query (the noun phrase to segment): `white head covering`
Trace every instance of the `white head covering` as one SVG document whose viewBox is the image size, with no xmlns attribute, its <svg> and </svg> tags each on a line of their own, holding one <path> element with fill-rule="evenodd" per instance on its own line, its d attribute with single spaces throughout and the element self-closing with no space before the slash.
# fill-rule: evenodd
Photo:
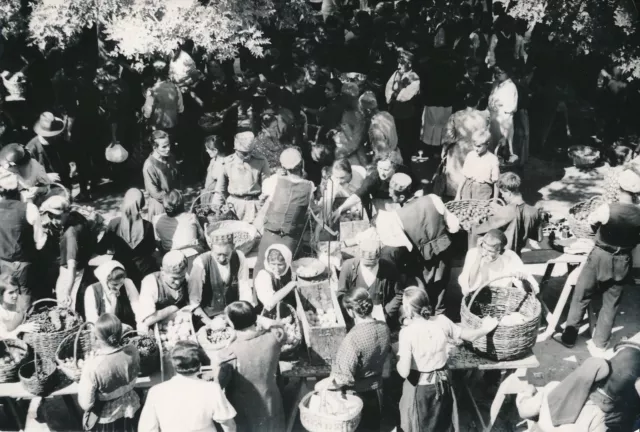
<svg viewBox="0 0 640 432">
<path fill-rule="evenodd" d="M 94 273 L 96 277 L 105 290 L 109 290 L 108 281 L 109 275 L 116 269 L 120 269 L 125 270 L 123 265 L 119 262 L 114 260 L 110 260 L 105 262 L 99 266 L 95 269 Z"/>
<path fill-rule="evenodd" d="M 410 252 L 413 247 L 411 242 L 405 234 L 403 225 L 398 214 L 394 211 L 388 211 L 380 210 L 376 220 L 376 231 L 383 245 L 393 247 L 406 247 Z"/>
<path fill-rule="evenodd" d="M 283 256 L 286 266 L 286 268 L 283 274 L 286 274 L 291 267 L 292 261 L 292 253 L 289 248 L 282 244 L 274 244 L 267 248 L 265 255 L 264 268 L 278 280 L 282 275 L 277 274 L 277 272 L 269 265 L 268 258 L 270 252 L 274 250 L 278 251 Z"/>
</svg>

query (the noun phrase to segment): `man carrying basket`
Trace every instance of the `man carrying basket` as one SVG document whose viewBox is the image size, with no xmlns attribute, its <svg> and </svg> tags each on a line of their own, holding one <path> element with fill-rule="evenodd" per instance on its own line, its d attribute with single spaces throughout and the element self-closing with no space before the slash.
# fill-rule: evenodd
<svg viewBox="0 0 640 432">
<path fill-rule="evenodd" d="M 592 226 L 598 226 L 595 238 L 595 246 L 591 251 L 578 278 L 563 334 L 555 340 L 570 348 L 574 347 L 578 334 L 578 327 L 583 316 L 598 288 L 602 295 L 602 306 L 595 329 L 591 329 L 593 339 L 587 343 L 592 344 L 591 348 L 592 355 L 603 355 L 608 346 L 614 321 L 621 299 L 623 287 L 628 281 L 632 264 L 632 251 L 640 242 L 640 208 L 636 203 L 636 197 L 640 192 L 640 174 L 630 169 L 620 174 L 619 180 L 620 190 L 618 203 L 603 204 L 590 214 L 588 219 Z"/>
</svg>

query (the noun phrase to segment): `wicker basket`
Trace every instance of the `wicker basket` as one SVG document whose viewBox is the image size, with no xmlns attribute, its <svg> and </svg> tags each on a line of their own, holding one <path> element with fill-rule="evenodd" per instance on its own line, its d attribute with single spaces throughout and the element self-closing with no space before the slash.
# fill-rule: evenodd
<svg viewBox="0 0 640 432">
<path fill-rule="evenodd" d="M 95 346 L 95 338 L 92 331 L 87 328 L 94 324 L 86 322 L 82 324 L 76 334 L 70 334 L 63 340 L 58 349 L 56 355 L 56 362 L 59 368 L 67 377 L 76 382 L 79 382 L 82 370 L 82 367 L 77 363 L 82 359 L 86 359 L 87 355 L 92 351 Z M 72 357 L 73 363 L 65 363 L 64 360 Z"/>
<path fill-rule="evenodd" d="M 568 156 L 572 159 L 574 167 L 581 168 L 591 168 L 597 164 L 600 159 L 600 153 L 601 152 L 590 146 L 582 145 L 573 145 L 568 150 Z M 580 151 L 590 150 L 593 153 L 587 154 L 580 154 Z"/>
<path fill-rule="evenodd" d="M 476 200 L 472 199 L 468 200 L 463 200 L 451 201 L 445 204 L 447 210 L 457 216 L 463 229 L 467 231 L 471 228 L 477 224 L 478 220 L 474 218 L 481 212 L 485 212 L 487 217 L 493 215 L 493 209 L 497 203 L 497 205 L 504 206 L 504 202 L 500 198 L 496 198 L 489 200 Z"/>
<path fill-rule="evenodd" d="M 227 204 L 220 206 L 214 205 L 213 201 L 214 191 L 207 191 L 205 190 L 195 198 L 191 205 L 190 212 L 196 215 L 201 227 L 204 228 L 205 223 L 210 224 L 217 222 L 231 220 L 239 220 L 232 204 Z"/>
<path fill-rule="evenodd" d="M 123 342 L 129 344 L 135 344 L 135 341 L 143 339 L 150 340 L 153 344 L 149 354 L 143 354 L 138 350 L 140 354 L 140 376 L 150 376 L 160 369 L 160 350 L 157 342 L 154 337 L 134 330 L 130 330 L 123 335 L 122 338 Z"/>
<path fill-rule="evenodd" d="M 211 223 L 209 231 L 213 233 L 219 230 L 233 234 L 235 249 L 240 251 L 246 255 L 252 251 L 258 243 L 260 239 L 260 234 L 254 226 L 247 222 L 235 220 L 228 220 Z"/>
<path fill-rule="evenodd" d="M 578 238 L 592 238 L 595 236 L 595 232 L 592 226 L 589 222 L 587 216 L 593 212 L 594 210 L 605 202 L 604 198 L 600 196 L 596 196 L 586 201 L 580 202 L 569 209 L 569 213 L 567 217 L 567 222 L 573 235 Z"/>
<path fill-rule="evenodd" d="M 10 383 L 18 381 L 18 369 L 22 366 L 29 355 L 29 346 L 23 341 L 15 339 L 4 339 L 0 345 L 0 355 L 5 356 L 8 352 L 13 359 L 11 363 L 3 363 L 0 367 L 0 383 Z"/>
<path fill-rule="evenodd" d="M 281 349 L 281 359 L 289 359 L 296 355 L 300 346 L 301 346 L 303 338 L 303 331 L 301 322 L 294 307 L 289 304 L 281 301 L 276 307 L 275 316 L 274 316 L 273 312 L 267 312 L 266 309 L 262 309 L 261 315 L 269 319 L 273 319 L 279 324 L 282 320 L 282 309 L 283 307 L 288 310 L 288 315 L 284 317 L 291 316 L 295 325 L 300 333 L 300 339 L 297 343 L 291 344 L 284 343 Z"/>
<path fill-rule="evenodd" d="M 41 333 L 37 332 L 33 333 L 24 333 L 23 340 L 33 348 L 35 354 L 36 354 L 40 357 L 48 358 L 55 361 L 58 348 L 64 339 L 68 336 L 77 332 L 82 324 L 80 324 L 72 328 L 57 332 L 47 333 Z M 25 317 L 25 322 L 29 322 L 29 318 L 35 311 L 36 305 L 46 302 L 52 302 L 57 304 L 57 301 L 53 299 L 42 299 L 33 303 L 31 307 L 28 311 Z M 67 309 L 67 313 L 70 313 L 76 315 L 71 309 Z M 49 310 L 54 308 L 48 307 Z"/>
<path fill-rule="evenodd" d="M 55 383 L 54 378 L 57 370 L 56 365 L 52 359 L 48 358 L 40 358 L 36 355 L 35 359 L 23 365 L 19 369 L 19 379 L 25 389 L 30 393 L 36 396 L 43 396 L 50 392 Z M 36 362 L 37 364 L 37 370 L 43 372 L 44 376 L 40 378 L 35 374 L 36 370 Z"/>
<path fill-rule="evenodd" d="M 472 344 L 473 350 L 481 356 L 496 361 L 506 361 L 519 359 L 529 354 L 531 349 L 535 345 L 538 333 L 538 328 L 541 315 L 541 305 L 530 287 L 528 291 L 514 288 L 491 287 L 493 283 L 499 280 L 514 277 L 514 274 L 494 279 L 472 293 L 467 294 L 463 299 L 461 307 L 461 321 L 463 326 L 475 329 L 481 328 L 483 317 L 491 316 L 499 320 L 510 313 L 518 312 L 528 319 L 525 323 L 513 325 L 498 325 L 496 329 L 487 335 L 476 340 Z"/>
<path fill-rule="evenodd" d="M 359 397 L 349 394 L 345 394 L 344 397 L 357 404 L 358 408 L 344 416 L 332 416 L 313 411 L 308 407 L 312 396 L 319 393 L 314 391 L 304 396 L 299 404 L 300 416 L 301 423 L 306 430 L 310 432 L 353 432 L 358 426 L 360 422 L 362 414 L 363 402 Z"/>
<path fill-rule="evenodd" d="M 213 343 L 208 339 L 207 334 L 207 330 L 209 330 L 207 326 L 201 327 L 196 334 L 196 338 L 199 345 L 207 352 L 218 351 L 227 347 L 230 343 L 234 341 L 236 336 L 235 331 L 231 328 L 231 337 L 222 341 L 218 343 Z"/>
</svg>

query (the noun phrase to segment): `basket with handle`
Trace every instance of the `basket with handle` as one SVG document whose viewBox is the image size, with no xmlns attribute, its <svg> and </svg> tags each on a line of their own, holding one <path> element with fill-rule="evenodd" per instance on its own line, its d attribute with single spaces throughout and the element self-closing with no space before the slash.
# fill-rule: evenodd
<svg viewBox="0 0 640 432">
<path fill-rule="evenodd" d="M 353 406 L 348 411 L 341 415 L 333 415 L 316 411 L 309 407 L 311 399 L 314 395 L 319 395 L 324 403 L 326 392 L 319 392 L 313 391 L 304 396 L 299 404 L 300 420 L 304 428 L 310 432 L 353 432 L 358 426 L 361 420 L 362 415 L 363 403 L 359 397 L 348 393 L 343 393 L 342 396 L 348 404 Z"/>
<path fill-rule="evenodd" d="M 238 220 L 235 210 L 232 204 L 229 203 L 221 205 L 214 204 L 213 199 L 215 191 L 205 190 L 196 197 L 193 201 L 190 208 L 190 212 L 196 215 L 198 221 L 203 228 L 205 223 L 212 223 L 229 220 Z"/>
<path fill-rule="evenodd" d="M 496 361 L 506 361 L 518 359 L 528 355 L 536 342 L 541 314 L 541 305 L 527 281 L 522 282 L 528 285 L 528 289 L 521 289 L 513 287 L 507 288 L 492 286 L 497 281 L 515 277 L 515 275 L 506 275 L 491 280 L 475 291 L 466 295 L 463 299 L 460 312 L 462 325 L 476 330 L 482 326 L 483 317 L 491 316 L 500 320 L 505 316 L 517 311 L 524 316 L 526 322 L 512 325 L 504 325 L 499 323 L 495 330 L 487 335 L 476 340 L 472 344 L 473 350 L 481 356 Z"/>
<path fill-rule="evenodd" d="M 493 215 L 496 206 L 505 206 L 504 201 L 498 198 L 494 198 L 489 200 L 475 200 L 475 199 L 451 201 L 445 204 L 446 209 L 453 214 L 459 219 L 461 227 L 467 231 L 474 226 L 478 225 L 483 220 Z"/>
<path fill-rule="evenodd" d="M 303 336 L 302 325 L 300 320 L 294 307 L 285 302 L 279 302 L 275 308 L 275 314 L 263 308 L 261 316 L 271 319 L 275 319 L 278 325 L 283 325 L 284 329 L 285 341 L 281 348 L 281 359 L 289 359 L 294 357 L 302 343 Z M 282 308 L 286 309 L 289 313 L 283 319 L 282 315 Z M 297 337 L 291 338 L 290 332 L 295 332 Z M 290 322 L 283 322 L 288 320 L 290 316 Z"/>
<path fill-rule="evenodd" d="M 70 328 L 54 332 L 44 332 L 24 333 L 23 340 L 32 347 L 34 351 L 38 356 L 48 358 L 55 362 L 57 349 L 66 337 L 77 332 L 82 324 L 82 320 L 75 312 L 68 308 L 63 308 L 57 305 L 57 301 L 54 299 L 46 298 L 34 302 L 25 316 L 25 322 L 29 322 L 36 310 L 36 306 L 48 302 L 56 304 L 54 308 L 49 307 L 44 310 L 48 311 L 57 308 L 66 310 L 67 315 L 74 316 L 78 323 L 77 325 Z"/>
<path fill-rule="evenodd" d="M 160 349 L 155 338 L 147 334 L 135 330 L 131 330 L 122 335 L 122 339 L 123 343 L 135 345 L 140 356 L 140 376 L 150 376 L 160 368 Z M 142 347 L 139 345 L 144 344 Z"/>
<path fill-rule="evenodd" d="M 196 334 L 197 341 L 204 351 L 209 352 L 218 351 L 227 347 L 230 343 L 234 341 L 236 336 L 235 330 L 229 327 L 223 329 L 217 330 L 213 330 L 206 326 L 202 326 Z M 213 332 L 226 333 L 222 339 L 218 342 L 212 342 L 208 335 L 209 332 Z"/>
<path fill-rule="evenodd" d="M 76 334 L 70 334 L 63 340 L 58 348 L 56 355 L 56 362 L 59 368 L 67 377 L 76 382 L 79 382 L 83 366 L 80 361 L 85 361 L 87 357 L 93 350 L 95 346 L 95 338 L 92 331 L 88 328 L 94 325 L 90 322 L 86 322 L 81 325 Z"/>
<path fill-rule="evenodd" d="M 18 381 L 18 371 L 20 367 L 29 356 L 29 346 L 23 341 L 16 339 L 5 339 L 0 342 L 0 353 L 2 360 L 0 364 L 0 383 L 10 383 Z"/>
<path fill-rule="evenodd" d="M 24 364 L 19 369 L 19 379 L 24 388 L 30 393 L 36 396 L 43 396 L 50 392 L 55 383 L 54 379 L 57 368 L 55 362 L 50 358 L 40 358 L 37 353 L 34 353 L 34 360 Z"/>
<path fill-rule="evenodd" d="M 567 222 L 571 231 L 575 237 L 589 239 L 595 237 L 595 232 L 588 220 L 588 216 L 601 205 L 605 203 L 604 197 L 596 196 L 588 200 L 576 204 L 569 209 L 569 213 L 567 217 Z"/>
</svg>

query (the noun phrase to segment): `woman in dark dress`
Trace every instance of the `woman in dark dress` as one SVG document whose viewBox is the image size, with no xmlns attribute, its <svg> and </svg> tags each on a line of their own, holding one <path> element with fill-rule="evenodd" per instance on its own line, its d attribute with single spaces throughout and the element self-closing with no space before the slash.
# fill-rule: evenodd
<svg viewBox="0 0 640 432">
<path fill-rule="evenodd" d="M 112 259 L 123 264 L 129 279 L 138 287 L 145 276 L 159 270 L 156 261 L 152 255 L 156 248 L 153 226 L 150 222 L 142 218 L 141 211 L 145 204 L 143 192 L 135 187 L 126 191 L 121 207 L 119 216 L 111 220 L 99 245 L 100 252 L 112 251 L 114 255 Z"/>
<path fill-rule="evenodd" d="M 384 366 L 390 352 L 390 332 L 385 322 L 377 320 L 372 317 L 373 301 L 365 288 L 355 288 L 344 296 L 343 303 L 350 317 L 354 319 L 355 325 L 346 336 L 339 348 L 332 368 L 330 377 L 319 382 L 316 386 L 316 390 L 354 390 L 364 403 L 361 422 L 356 430 L 360 432 L 379 432 L 381 427 L 382 376 Z"/>
</svg>

